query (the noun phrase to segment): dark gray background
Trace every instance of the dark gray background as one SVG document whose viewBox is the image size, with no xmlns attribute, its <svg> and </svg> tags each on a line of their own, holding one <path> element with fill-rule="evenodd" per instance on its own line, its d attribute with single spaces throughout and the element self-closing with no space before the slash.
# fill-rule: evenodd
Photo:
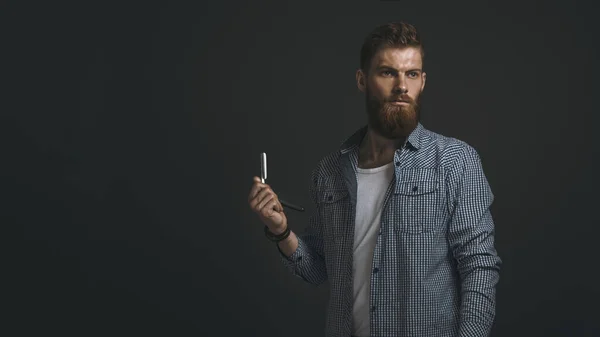
<svg viewBox="0 0 600 337">
<path fill-rule="evenodd" d="M 289 275 L 279 260 L 275 247 L 264 239 L 261 223 L 246 204 L 252 176 L 259 174 L 259 152 L 269 153 L 269 182 L 281 196 L 313 210 L 308 193 L 309 173 L 320 159 L 366 121 L 363 98 L 354 82 L 362 38 L 378 24 L 404 19 L 420 28 L 426 48 L 427 83 L 423 100 L 423 124 L 431 130 L 470 142 L 479 152 L 496 199 L 492 211 L 497 225 L 497 248 L 503 260 L 494 336 L 600 336 L 597 239 L 598 232 L 598 142 L 595 136 L 598 59 L 591 2 L 497 2 L 493 4 L 419 1 L 344 1 L 315 3 L 279 1 L 112 4 L 83 2 L 3 5 L 5 104 L 3 111 L 3 224 L 17 229 L 17 239 L 7 258 L 5 279 L 15 280 L 7 290 L 11 315 L 5 317 L 22 335 L 58 333 L 71 336 L 122 335 L 319 336 L 323 332 L 328 288 L 307 285 Z M 289 213 L 291 227 L 299 232 L 305 227 L 308 213 Z"/>
</svg>

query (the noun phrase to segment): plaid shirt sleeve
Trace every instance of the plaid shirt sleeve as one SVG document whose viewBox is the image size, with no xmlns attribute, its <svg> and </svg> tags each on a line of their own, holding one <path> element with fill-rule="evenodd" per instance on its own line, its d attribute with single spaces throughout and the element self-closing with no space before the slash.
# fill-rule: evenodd
<svg viewBox="0 0 600 337">
<path fill-rule="evenodd" d="M 296 233 L 298 240 L 298 246 L 295 252 L 287 258 L 279 249 L 282 260 L 287 269 L 295 276 L 299 277 L 305 281 L 312 284 L 319 285 L 327 280 L 327 273 L 324 255 L 323 230 L 323 224 L 317 209 L 309 218 L 309 223 L 303 234 Z M 312 173 L 312 183 L 310 186 L 310 194 L 314 204 L 317 205 L 317 174 L 318 170 L 316 168 Z"/>
<path fill-rule="evenodd" d="M 452 217 L 450 222 L 448 236 L 450 248 L 457 263 L 461 286 L 461 295 L 459 337 L 482 336 L 489 336 L 495 315 L 495 287 L 499 280 L 499 272 L 501 261 L 497 255 L 494 246 L 494 223 L 490 212 L 490 208 L 494 197 L 483 171 L 480 159 L 475 149 L 465 144 L 450 172 L 451 177 L 447 180 L 449 185 L 448 191 L 453 191 L 451 206 Z"/>
</svg>

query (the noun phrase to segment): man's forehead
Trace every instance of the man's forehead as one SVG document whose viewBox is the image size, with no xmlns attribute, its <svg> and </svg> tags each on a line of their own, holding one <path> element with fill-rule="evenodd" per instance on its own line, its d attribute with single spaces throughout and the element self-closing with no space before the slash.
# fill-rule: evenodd
<svg viewBox="0 0 600 337">
<path fill-rule="evenodd" d="M 386 48 L 377 52 L 373 59 L 373 65 L 375 68 L 383 66 L 390 66 L 396 68 L 416 68 L 420 69 L 422 66 L 422 57 L 420 49 L 415 47 L 406 47 L 404 48 Z"/>
</svg>

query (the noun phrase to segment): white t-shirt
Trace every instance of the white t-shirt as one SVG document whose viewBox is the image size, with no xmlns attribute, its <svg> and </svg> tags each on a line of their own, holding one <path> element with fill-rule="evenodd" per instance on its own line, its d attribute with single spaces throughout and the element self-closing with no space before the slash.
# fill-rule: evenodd
<svg viewBox="0 0 600 337">
<path fill-rule="evenodd" d="M 353 314 L 353 336 L 370 336 L 370 297 L 372 260 L 380 224 L 381 215 L 385 194 L 394 174 L 393 162 L 383 166 L 367 169 L 357 168 L 357 199 L 353 253 L 353 293 L 354 297 Z"/>
</svg>

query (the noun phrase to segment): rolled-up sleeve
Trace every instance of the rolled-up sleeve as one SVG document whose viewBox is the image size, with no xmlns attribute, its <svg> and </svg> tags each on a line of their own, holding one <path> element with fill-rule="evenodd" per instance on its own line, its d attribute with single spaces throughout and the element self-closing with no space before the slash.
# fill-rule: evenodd
<svg viewBox="0 0 600 337">
<path fill-rule="evenodd" d="M 295 252 L 291 256 L 287 257 L 279 250 L 283 262 L 286 267 L 293 275 L 301 278 L 306 282 L 317 285 L 327 281 L 327 271 L 324 257 L 323 226 L 319 213 L 317 199 L 318 172 L 316 168 L 312 173 L 310 192 L 311 197 L 316 207 L 315 212 L 310 216 L 308 225 L 302 234 L 295 233 L 298 239 L 298 246 Z"/>
</svg>

